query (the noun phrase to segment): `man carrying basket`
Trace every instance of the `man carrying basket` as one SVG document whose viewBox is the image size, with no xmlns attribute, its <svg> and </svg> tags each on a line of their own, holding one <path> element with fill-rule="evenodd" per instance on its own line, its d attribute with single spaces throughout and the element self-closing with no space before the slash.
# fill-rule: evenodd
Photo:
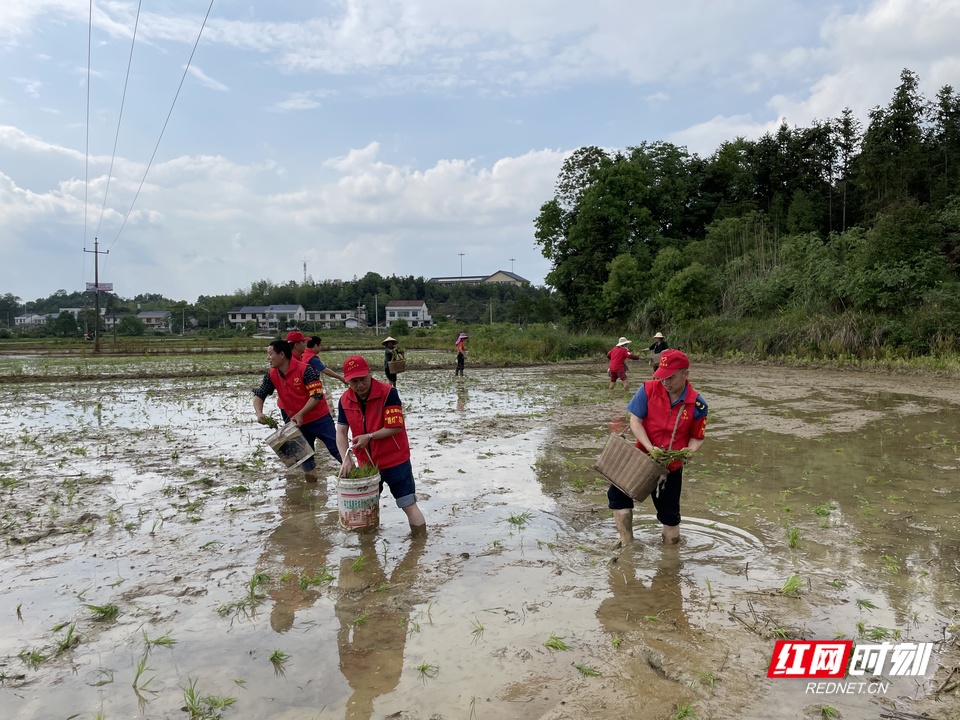
<svg viewBox="0 0 960 720">
<path fill-rule="evenodd" d="M 688 381 L 689 358 L 680 350 L 666 350 L 661 354 L 659 366 L 653 374 L 653 379 L 644 383 L 626 407 L 630 415 L 630 428 L 637 440 L 636 445 L 654 458 L 679 451 L 689 454 L 699 450 L 703 443 L 708 409 L 705 402 Z M 664 544 L 679 543 L 680 506 L 683 458 L 674 458 L 667 462 L 665 479 L 651 496 L 661 525 Z M 621 545 L 625 546 L 633 541 L 633 514 L 634 500 L 612 483 L 608 491 L 608 507 L 612 510 Z"/>
</svg>

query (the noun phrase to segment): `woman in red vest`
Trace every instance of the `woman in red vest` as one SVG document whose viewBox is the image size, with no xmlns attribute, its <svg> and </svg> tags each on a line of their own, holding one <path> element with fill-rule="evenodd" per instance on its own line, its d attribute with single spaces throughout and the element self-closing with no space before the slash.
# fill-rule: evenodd
<svg viewBox="0 0 960 720">
<path fill-rule="evenodd" d="M 284 340 L 274 340 L 268 347 L 269 372 L 265 374 L 260 386 L 253 391 L 254 397 L 253 404 L 258 422 L 265 424 L 263 409 L 265 399 L 276 390 L 278 395 L 277 403 L 285 422 L 292 421 L 297 424 L 310 445 L 314 448 L 317 437 L 322 440 L 333 458 L 341 463 L 341 456 L 337 447 L 335 427 L 324 394 L 323 383 L 317 369 L 294 358 L 291 343 Z M 311 457 L 301 465 L 308 483 L 318 481 L 315 458 Z"/>
<path fill-rule="evenodd" d="M 627 406 L 630 416 L 630 428 L 637 440 L 636 446 L 655 457 L 662 449 L 696 451 L 703 445 L 708 408 L 705 402 L 688 381 L 689 358 L 680 350 L 666 350 L 661 354 L 660 363 L 651 380 L 644 383 Z M 651 496 L 662 526 L 662 537 L 665 544 L 679 543 L 680 507 L 683 461 L 678 459 L 668 465 L 666 479 Z M 633 541 L 633 516 L 634 500 L 612 484 L 608 490 L 608 507 L 612 510 L 621 545 L 625 546 Z"/>
<path fill-rule="evenodd" d="M 336 433 L 337 446 L 349 465 L 348 447 L 352 447 L 359 463 L 363 465 L 373 464 L 377 466 L 381 477 L 381 493 L 385 482 L 389 487 L 398 507 L 404 511 L 414 535 L 420 535 L 426 531 L 426 522 L 417 502 L 408 441 L 400 399 L 397 389 L 372 377 L 367 362 L 360 356 L 351 356 L 344 362 L 343 373 L 349 387 L 340 395 Z M 348 431 L 353 441 L 348 442 Z"/>
</svg>

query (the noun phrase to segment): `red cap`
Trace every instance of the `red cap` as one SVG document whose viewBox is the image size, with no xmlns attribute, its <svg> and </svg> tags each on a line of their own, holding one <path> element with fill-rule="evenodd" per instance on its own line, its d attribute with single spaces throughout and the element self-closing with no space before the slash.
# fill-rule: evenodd
<svg viewBox="0 0 960 720">
<path fill-rule="evenodd" d="M 309 339 L 299 331 L 292 331 L 287 333 L 286 340 L 291 343 L 294 343 L 308 340 Z"/>
<path fill-rule="evenodd" d="M 360 356 L 350 356 L 345 362 L 343 368 L 344 380 L 349 381 L 358 377 L 367 376 L 370 372 L 369 367 L 365 359 Z"/>
<path fill-rule="evenodd" d="M 672 376 L 676 372 L 680 370 L 689 368 L 690 364 L 688 357 L 682 352 L 678 350 L 665 350 L 660 357 L 659 366 L 652 376 L 657 379 L 665 379 Z"/>
</svg>

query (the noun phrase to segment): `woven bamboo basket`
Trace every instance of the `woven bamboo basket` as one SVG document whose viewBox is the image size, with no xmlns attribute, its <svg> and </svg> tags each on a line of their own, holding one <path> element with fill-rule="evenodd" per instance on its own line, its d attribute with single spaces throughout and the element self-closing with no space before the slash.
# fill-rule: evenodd
<svg viewBox="0 0 960 720">
<path fill-rule="evenodd" d="M 388 362 L 388 369 L 391 374 L 398 374 L 404 372 L 406 369 L 406 363 L 405 359 L 401 359 L 397 360 L 393 360 Z"/>
<path fill-rule="evenodd" d="M 626 428 L 623 432 L 611 435 L 596 462 L 594 467 L 615 486 L 636 501 L 643 501 L 655 490 L 660 479 L 667 472 L 666 468 L 625 438 Z"/>
</svg>

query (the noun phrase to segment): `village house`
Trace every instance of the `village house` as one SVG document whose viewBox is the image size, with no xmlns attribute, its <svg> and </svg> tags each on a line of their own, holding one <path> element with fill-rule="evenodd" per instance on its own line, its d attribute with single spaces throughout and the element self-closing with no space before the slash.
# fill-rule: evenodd
<svg viewBox="0 0 960 720">
<path fill-rule="evenodd" d="M 405 320 L 411 328 L 420 327 L 430 327 L 432 323 L 432 318 L 428 311 L 426 303 L 421 300 L 392 300 L 386 306 L 386 324 L 388 328 L 396 320 Z"/>
</svg>

